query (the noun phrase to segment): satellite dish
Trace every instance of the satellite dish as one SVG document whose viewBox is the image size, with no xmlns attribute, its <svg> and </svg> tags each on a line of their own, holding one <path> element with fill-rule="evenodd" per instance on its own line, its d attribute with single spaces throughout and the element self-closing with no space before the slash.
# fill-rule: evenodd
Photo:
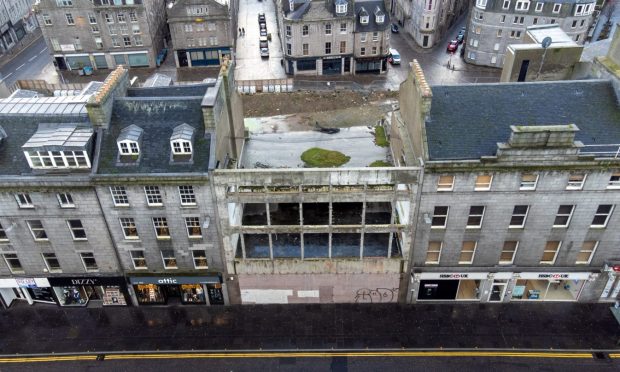
<svg viewBox="0 0 620 372">
<path fill-rule="evenodd" d="M 551 45 L 552 41 L 552 38 L 550 37 L 545 37 L 542 42 L 542 46 L 545 50 L 547 48 Z"/>
</svg>

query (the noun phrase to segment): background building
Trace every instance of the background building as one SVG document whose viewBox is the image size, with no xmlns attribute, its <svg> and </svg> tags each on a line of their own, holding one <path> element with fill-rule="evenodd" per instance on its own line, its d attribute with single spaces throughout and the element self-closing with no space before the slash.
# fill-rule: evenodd
<svg viewBox="0 0 620 372">
<path fill-rule="evenodd" d="M 233 19 L 237 16 L 234 12 L 236 1 L 232 5 L 227 1 L 205 0 L 176 0 L 168 3 L 167 9 L 168 21 L 174 52 L 174 56 L 177 67 L 207 66 L 220 65 L 226 55 L 230 58 L 231 50 L 234 45 L 234 39 L 236 32 L 236 23 Z"/>
<path fill-rule="evenodd" d="M 29 33 L 33 32 L 38 26 L 37 20 L 32 11 L 32 7 L 36 0 L 11 0 L 0 2 L 0 54 L 4 54 L 10 50 Z"/>
<path fill-rule="evenodd" d="M 56 68 L 63 70 L 72 70 L 90 66 L 96 69 L 112 69 L 120 65 L 132 67 L 156 67 L 157 57 L 164 46 L 166 34 L 166 13 L 164 0 L 134 0 L 130 1 L 92 0 L 41 0 L 34 7 L 48 47 L 52 54 Z"/>
<path fill-rule="evenodd" d="M 404 31 L 411 35 L 418 45 L 424 48 L 430 48 L 440 41 L 449 29 L 463 13 L 467 12 L 471 2 L 470 0 L 424 0 L 420 1 L 398 0 L 392 0 L 391 5 L 392 13 L 398 25 L 404 29 Z"/>
<path fill-rule="evenodd" d="M 495 67 L 502 67 L 504 60 L 504 55 L 508 45 L 522 43 L 528 26 L 537 25 L 558 24 L 567 35 L 580 45 L 584 43 L 590 26 L 593 21 L 593 14 L 596 2 L 592 1 L 570 0 L 560 2 L 545 0 L 536 1 L 524 0 L 477 0 L 470 13 L 470 20 L 467 30 L 465 53 L 465 60 L 470 63 Z"/>
</svg>

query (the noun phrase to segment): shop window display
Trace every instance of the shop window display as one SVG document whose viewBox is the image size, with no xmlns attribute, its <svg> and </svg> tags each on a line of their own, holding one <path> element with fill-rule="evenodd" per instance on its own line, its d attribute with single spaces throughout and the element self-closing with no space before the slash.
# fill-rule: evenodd
<svg viewBox="0 0 620 372">
<path fill-rule="evenodd" d="M 513 290 L 512 295 L 512 300 L 535 300 L 558 301 L 576 301 L 584 282 L 583 280 L 531 280 L 519 279 L 517 282 Z"/>
<path fill-rule="evenodd" d="M 181 284 L 182 299 L 183 304 L 206 304 L 204 292 L 202 285 L 198 284 Z"/>
<path fill-rule="evenodd" d="M 136 290 L 136 293 L 139 303 L 146 304 L 162 304 L 166 302 L 166 300 L 160 286 L 153 284 L 143 284 L 135 286 Z"/>
<path fill-rule="evenodd" d="M 54 291 L 58 299 L 61 306 L 86 306 L 90 297 L 94 291 L 92 287 L 76 286 L 65 286 L 61 287 L 54 287 Z"/>
</svg>

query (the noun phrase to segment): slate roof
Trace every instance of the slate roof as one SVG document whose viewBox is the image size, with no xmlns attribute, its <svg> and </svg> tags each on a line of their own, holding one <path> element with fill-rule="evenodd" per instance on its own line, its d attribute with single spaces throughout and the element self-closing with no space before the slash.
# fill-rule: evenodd
<svg viewBox="0 0 620 372">
<path fill-rule="evenodd" d="M 433 95 L 430 116 L 426 123 L 426 129 L 430 160 L 478 159 L 482 156 L 495 156 L 498 142 L 507 142 L 511 134 L 510 125 L 543 125 L 576 124 L 580 130 L 576 134 L 576 139 L 586 144 L 620 144 L 620 106 L 610 80 L 586 80 L 578 81 L 538 82 L 486 84 L 469 84 L 449 86 L 432 86 Z"/>
<path fill-rule="evenodd" d="M 117 139 L 118 142 L 126 140 L 137 142 L 139 142 L 141 138 L 143 133 L 143 129 L 134 124 L 132 124 L 122 129 L 121 130 Z"/>
<path fill-rule="evenodd" d="M 109 129 L 104 131 L 102 141 L 97 174 L 133 174 L 207 172 L 210 152 L 211 140 L 209 133 L 205 135 L 201 105 L 202 97 L 138 98 L 121 98 L 114 101 L 113 113 Z M 139 161 L 131 164 L 119 162 L 117 140 L 122 129 L 134 124 L 143 130 Z M 170 140 L 175 128 L 185 123 L 194 129 L 193 153 L 191 162 L 172 162 Z"/>
<path fill-rule="evenodd" d="M 356 0 L 355 5 L 356 27 L 355 32 L 365 32 L 384 31 L 390 26 L 391 20 L 389 14 L 385 9 L 384 1 L 378 0 Z M 369 15 L 369 23 L 365 25 L 360 23 L 360 12 L 364 11 Z M 377 7 L 384 16 L 384 22 L 381 24 L 377 24 L 375 14 L 377 11 Z"/>
<path fill-rule="evenodd" d="M 13 175 L 32 174 L 32 170 L 29 166 L 23 153 L 22 146 L 37 132 L 40 123 L 57 123 L 64 122 L 79 123 L 84 126 L 90 125 L 86 117 L 81 116 L 65 117 L 44 116 L 22 115 L 0 115 L 0 124 L 4 130 L 7 136 L 4 140 L 0 141 L 0 174 L 5 175 Z M 92 160 L 92 153 L 90 157 Z"/>
</svg>

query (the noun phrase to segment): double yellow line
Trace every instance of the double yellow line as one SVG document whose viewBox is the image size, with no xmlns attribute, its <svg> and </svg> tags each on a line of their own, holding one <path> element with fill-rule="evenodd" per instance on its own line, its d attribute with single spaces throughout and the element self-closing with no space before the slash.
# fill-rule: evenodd
<svg viewBox="0 0 620 372">
<path fill-rule="evenodd" d="M 229 352 L 195 353 L 186 352 L 172 353 L 140 353 L 118 354 L 98 354 L 105 355 L 105 360 L 170 359 L 224 359 L 271 358 L 314 358 L 347 357 L 367 358 L 372 357 L 423 357 L 430 358 L 445 357 L 512 358 L 593 359 L 592 353 L 582 352 L 562 352 L 544 351 L 530 352 L 508 351 L 354 351 L 342 352 L 336 351 L 332 352 L 328 351 L 278 352 L 258 352 Z M 56 362 L 79 361 L 95 361 L 98 357 L 97 353 L 90 355 L 60 355 L 40 356 L 6 357 L 0 358 L 0 364 L 13 363 Z M 609 354 L 610 358 L 620 358 L 620 354 Z"/>
</svg>

